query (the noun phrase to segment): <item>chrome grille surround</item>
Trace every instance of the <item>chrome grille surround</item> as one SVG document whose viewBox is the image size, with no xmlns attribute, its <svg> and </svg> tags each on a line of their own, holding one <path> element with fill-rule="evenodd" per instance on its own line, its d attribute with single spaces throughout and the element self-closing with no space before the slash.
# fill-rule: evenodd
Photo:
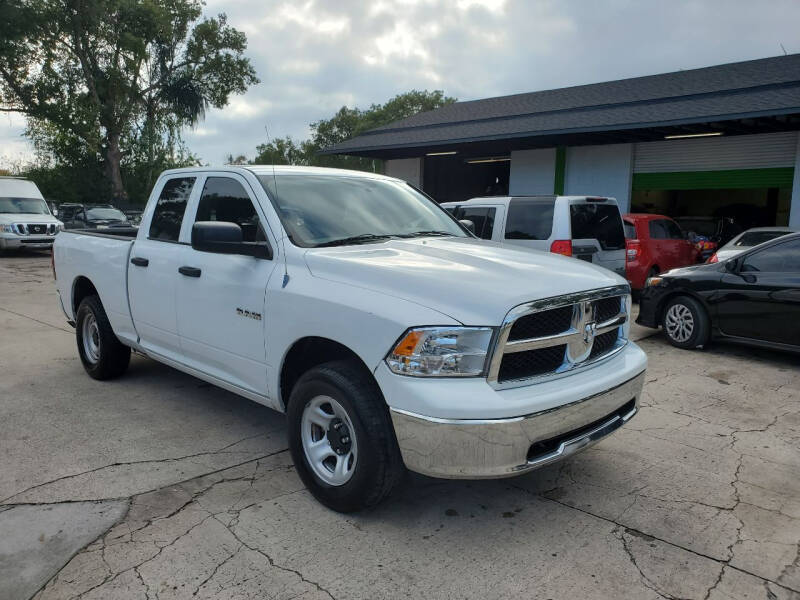
<svg viewBox="0 0 800 600">
<path fill-rule="evenodd" d="M 556 378 L 608 359 L 620 351 L 629 342 L 624 333 L 624 325 L 629 321 L 630 301 L 630 288 L 627 284 L 604 288 L 532 301 L 512 308 L 506 316 L 500 328 L 491 357 L 487 379 L 492 386 L 498 389 L 517 387 L 534 382 Z M 499 377 L 503 358 L 509 354 L 564 345 L 566 348 L 560 366 L 550 372 L 501 381 Z M 572 316 L 569 327 L 563 331 L 552 335 L 509 341 L 509 335 L 514 324 L 520 318 L 534 313 L 561 308 L 572 305 Z M 595 322 L 595 301 L 613 297 L 619 297 L 619 311 L 616 315 L 601 322 Z M 591 354 L 595 338 L 616 329 L 619 333 L 616 341 L 604 352 Z"/>
<path fill-rule="evenodd" d="M 36 235 L 44 235 L 53 236 L 58 232 L 56 225 L 53 223 L 12 223 L 12 228 L 16 234 L 21 236 Z"/>
</svg>

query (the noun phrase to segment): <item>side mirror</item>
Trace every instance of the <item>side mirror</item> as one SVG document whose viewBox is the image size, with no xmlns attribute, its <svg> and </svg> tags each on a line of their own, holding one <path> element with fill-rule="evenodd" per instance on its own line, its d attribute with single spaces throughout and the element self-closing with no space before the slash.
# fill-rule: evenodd
<svg viewBox="0 0 800 600">
<path fill-rule="evenodd" d="M 475 226 L 473 221 L 466 219 L 462 219 L 458 222 L 471 232 L 471 233 L 475 234 Z"/>
<path fill-rule="evenodd" d="M 257 258 L 271 259 L 273 254 L 267 242 L 244 242 L 241 228 L 238 224 L 227 222 L 206 221 L 195 223 L 192 228 L 191 241 L 192 248 L 199 251 L 250 256 Z"/>
<path fill-rule="evenodd" d="M 724 263 L 724 267 L 727 272 L 732 273 L 737 273 L 738 271 L 738 260 L 729 260 Z"/>
</svg>

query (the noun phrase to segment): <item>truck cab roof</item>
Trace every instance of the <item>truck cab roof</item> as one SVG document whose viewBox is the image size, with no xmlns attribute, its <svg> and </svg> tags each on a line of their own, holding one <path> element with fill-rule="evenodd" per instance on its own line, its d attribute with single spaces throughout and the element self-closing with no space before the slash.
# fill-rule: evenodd
<svg viewBox="0 0 800 600">
<path fill-rule="evenodd" d="M 588 201 L 605 202 L 611 202 L 616 203 L 616 199 L 608 197 L 603 197 L 583 195 L 564 195 L 545 194 L 541 195 L 526 195 L 500 196 L 478 197 L 463 201 L 451 202 L 447 202 L 440 204 L 445 207 L 468 205 L 481 205 L 486 204 L 505 205 L 509 204 L 511 200 L 518 199 L 535 199 L 550 200 L 554 199 L 569 202 L 575 201 L 580 202 Z"/>
</svg>

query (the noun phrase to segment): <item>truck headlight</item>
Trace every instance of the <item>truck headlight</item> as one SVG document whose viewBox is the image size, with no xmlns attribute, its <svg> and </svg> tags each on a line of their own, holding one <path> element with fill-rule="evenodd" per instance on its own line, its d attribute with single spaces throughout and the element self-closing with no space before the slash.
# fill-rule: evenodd
<svg viewBox="0 0 800 600">
<path fill-rule="evenodd" d="M 397 374 L 428 377 L 467 376 L 479 376 L 484 374 L 493 333 L 493 329 L 489 327 L 422 327 L 408 330 L 388 354 L 385 360 L 390 369 Z"/>
<path fill-rule="evenodd" d="M 13 233 L 15 234 L 16 232 L 13 225 L 9 224 L 5 225 L 0 225 L 0 230 L 4 233 Z"/>
</svg>

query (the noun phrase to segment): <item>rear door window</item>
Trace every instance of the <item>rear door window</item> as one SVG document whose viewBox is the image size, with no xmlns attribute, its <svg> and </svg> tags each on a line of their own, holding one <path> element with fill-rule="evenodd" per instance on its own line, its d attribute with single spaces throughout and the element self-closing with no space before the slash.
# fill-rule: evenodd
<svg viewBox="0 0 800 600">
<path fill-rule="evenodd" d="M 535 199 L 515 198 L 510 201 L 506 223 L 505 239 L 538 240 L 547 240 L 552 234 L 555 199 Z"/>
<path fill-rule="evenodd" d="M 651 239 L 667 239 L 668 233 L 664 225 L 664 220 L 654 220 L 649 222 L 649 233 Z"/>
<path fill-rule="evenodd" d="M 210 177 L 206 180 L 198 206 L 195 222 L 208 221 L 218 221 L 234 223 L 242 228 L 243 242 L 265 241 L 265 236 L 259 225 L 259 219 L 252 201 L 243 186 L 236 180 L 226 177 Z"/>
<path fill-rule="evenodd" d="M 616 250 L 625 248 L 625 238 L 622 225 L 622 221 L 618 207 L 614 204 L 588 203 L 584 204 L 574 204 L 570 205 L 572 239 L 596 239 L 603 250 Z"/>
<path fill-rule="evenodd" d="M 195 181 L 195 177 L 179 177 L 170 179 L 166 182 L 157 201 L 151 221 L 148 237 L 154 240 L 178 242 L 182 223 L 187 204 Z"/>
<path fill-rule="evenodd" d="M 456 218 L 460 220 L 467 220 L 472 221 L 475 227 L 475 235 L 483 239 L 491 239 L 493 230 L 496 212 L 496 208 L 488 207 L 482 207 L 460 206 L 455 213 Z"/>
</svg>

